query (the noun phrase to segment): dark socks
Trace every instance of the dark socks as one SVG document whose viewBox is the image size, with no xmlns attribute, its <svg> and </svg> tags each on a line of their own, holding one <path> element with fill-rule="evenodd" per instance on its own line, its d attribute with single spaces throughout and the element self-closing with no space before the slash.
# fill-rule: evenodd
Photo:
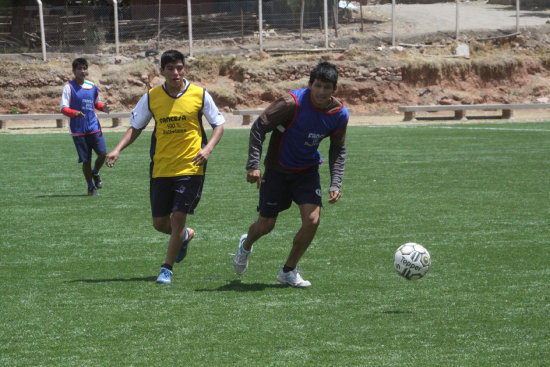
<svg viewBox="0 0 550 367">
<path fill-rule="evenodd" d="M 171 271 L 173 270 L 173 269 L 172 265 L 170 265 L 166 263 L 165 262 L 162 266 L 162 267 L 167 269 Z"/>
<path fill-rule="evenodd" d="M 296 268 L 294 267 L 290 267 L 285 264 L 282 270 L 286 273 L 294 270 Z"/>
</svg>

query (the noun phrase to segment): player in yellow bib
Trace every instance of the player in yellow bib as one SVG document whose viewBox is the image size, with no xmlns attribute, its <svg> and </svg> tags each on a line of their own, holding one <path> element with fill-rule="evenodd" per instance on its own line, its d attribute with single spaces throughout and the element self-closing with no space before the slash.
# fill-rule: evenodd
<svg viewBox="0 0 550 367">
<path fill-rule="evenodd" d="M 173 49 L 162 53 L 160 73 L 165 79 L 165 83 L 148 91 L 140 100 L 132 112 L 130 120 L 130 127 L 115 148 L 106 157 L 106 165 L 112 168 L 118 159 L 122 150 L 134 142 L 153 117 L 155 125 L 151 140 L 150 198 L 154 229 L 170 235 L 165 261 L 157 279 L 157 283 L 170 284 L 172 280 L 173 263 L 182 261 L 187 253 L 187 247 L 194 235 L 193 229 L 185 227 L 187 214 L 193 214 L 201 197 L 207 161 L 212 151 L 223 135 L 225 119 L 216 106 L 211 96 L 205 89 L 190 83 L 184 78 L 186 71 L 183 54 Z M 213 129 L 209 142 L 202 124 L 203 114 Z"/>
</svg>

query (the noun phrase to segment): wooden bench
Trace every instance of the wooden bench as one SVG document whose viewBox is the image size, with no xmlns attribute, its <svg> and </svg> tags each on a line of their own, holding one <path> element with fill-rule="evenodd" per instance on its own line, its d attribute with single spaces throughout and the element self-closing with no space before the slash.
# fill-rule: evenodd
<svg viewBox="0 0 550 367">
<path fill-rule="evenodd" d="M 232 113 L 234 115 L 242 115 L 242 125 L 248 125 L 248 124 L 252 123 L 252 116 L 257 115 L 259 115 L 265 110 L 261 109 L 258 109 L 254 110 L 233 110 Z"/>
<path fill-rule="evenodd" d="M 247 125 L 251 123 L 252 123 L 252 116 L 259 115 L 265 110 L 263 109 L 256 109 L 254 110 L 233 110 L 232 113 L 234 115 L 241 115 L 243 116 L 242 121 L 242 125 Z M 347 109 L 350 114 L 352 110 L 352 109 L 346 106 Z"/>
<path fill-rule="evenodd" d="M 60 114 L 8 114 L 0 115 L 0 129 L 7 129 L 7 121 L 18 121 L 41 120 L 56 120 L 56 128 L 63 128 L 67 126 L 67 122 L 68 118 L 64 114 L 58 113 Z M 121 125 L 120 118 L 130 118 L 130 112 L 122 112 L 120 113 L 112 113 L 108 114 L 104 113 L 98 113 L 97 115 L 100 121 L 104 119 L 111 118 L 112 120 L 112 127 L 117 127 Z"/>
<path fill-rule="evenodd" d="M 454 111 L 454 119 L 467 120 L 466 115 L 466 111 L 477 110 L 483 110 L 487 111 L 494 110 L 502 110 L 502 113 L 499 117 L 503 119 L 513 119 L 513 110 L 526 109 L 541 109 L 550 108 L 550 104 L 546 103 L 540 103 L 538 104 L 484 104 L 462 105 L 440 105 L 408 106 L 399 106 L 397 111 L 404 112 L 404 117 L 403 121 L 416 121 L 416 113 L 422 111 L 427 112 L 450 111 Z"/>
</svg>

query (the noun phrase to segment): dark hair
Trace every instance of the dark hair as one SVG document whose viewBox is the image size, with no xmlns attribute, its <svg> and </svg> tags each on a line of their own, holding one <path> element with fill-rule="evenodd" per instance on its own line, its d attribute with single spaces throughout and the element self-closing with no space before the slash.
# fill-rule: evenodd
<svg viewBox="0 0 550 367">
<path fill-rule="evenodd" d="M 337 69 L 335 65 L 328 62 L 320 62 L 310 73 L 309 84 L 313 84 L 315 80 L 319 80 L 332 83 L 335 89 L 337 84 L 338 78 L 338 73 Z"/>
<path fill-rule="evenodd" d="M 85 65 L 87 69 L 88 67 L 88 63 L 86 59 L 84 58 L 76 58 L 72 63 L 72 67 L 74 71 L 79 65 Z"/>
<path fill-rule="evenodd" d="M 164 52 L 161 56 L 161 69 L 164 69 L 167 64 L 169 63 L 173 63 L 179 61 L 181 61 L 185 66 L 185 62 L 184 55 L 180 52 L 176 50 L 169 50 Z"/>
</svg>

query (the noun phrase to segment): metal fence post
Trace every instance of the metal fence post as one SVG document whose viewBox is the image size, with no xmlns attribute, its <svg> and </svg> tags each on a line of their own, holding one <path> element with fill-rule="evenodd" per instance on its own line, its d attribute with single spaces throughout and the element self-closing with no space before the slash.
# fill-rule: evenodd
<svg viewBox="0 0 550 367">
<path fill-rule="evenodd" d="M 45 32 L 44 25 L 42 2 L 41 0 L 36 0 L 39 8 L 39 16 L 41 35 L 41 43 L 42 47 L 43 61 L 47 61 L 46 52 Z"/>
<path fill-rule="evenodd" d="M 516 0 L 516 33 L 519 33 L 520 31 L 519 21 L 520 11 L 520 0 Z"/>
<path fill-rule="evenodd" d="M 192 17 L 191 0 L 187 0 L 187 6 L 188 20 L 188 24 L 189 44 L 189 56 L 193 57 L 193 49 L 192 38 L 193 40 L 192 31 Z"/>
<path fill-rule="evenodd" d="M 456 39 L 458 42 L 460 35 L 460 25 L 459 27 L 460 22 L 459 11 L 460 7 L 459 2 L 460 4 L 460 0 L 456 0 Z"/>
<path fill-rule="evenodd" d="M 305 0 L 301 0 L 301 6 L 300 23 L 300 38 L 302 41 L 303 37 L 304 17 Z"/>
<path fill-rule="evenodd" d="M 392 0 L 392 32 L 391 30 L 392 36 L 392 47 L 395 47 L 395 9 L 396 1 L 394 0 Z"/>
<path fill-rule="evenodd" d="M 114 9 L 114 24 L 115 38 L 115 42 L 116 56 L 119 56 L 119 36 L 118 17 L 118 5 L 117 0 L 112 0 L 113 5 Z"/>
<path fill-rule="evenodd" d="M 161 0 L 159 0 L 158 3 L 158 14 L 157 33 L 157 50 L 161 49 L 160 48 L 160 36 L 161 30 L 160 26 L 161 18 Z"/>
<path fill-rule="evenodd" d="M 258 4 L 259 22 L 259 49 L 261 53 L 263 50 L 263 15 L 262 0 L 258 0 Z"/>
<path fill-rule="evenodd" d="M 328 49 L 328 11 L 327 0 L 324 0 L 323 3 L 324 24 L 325 42 L 325 48 Z"/>
</svg>

